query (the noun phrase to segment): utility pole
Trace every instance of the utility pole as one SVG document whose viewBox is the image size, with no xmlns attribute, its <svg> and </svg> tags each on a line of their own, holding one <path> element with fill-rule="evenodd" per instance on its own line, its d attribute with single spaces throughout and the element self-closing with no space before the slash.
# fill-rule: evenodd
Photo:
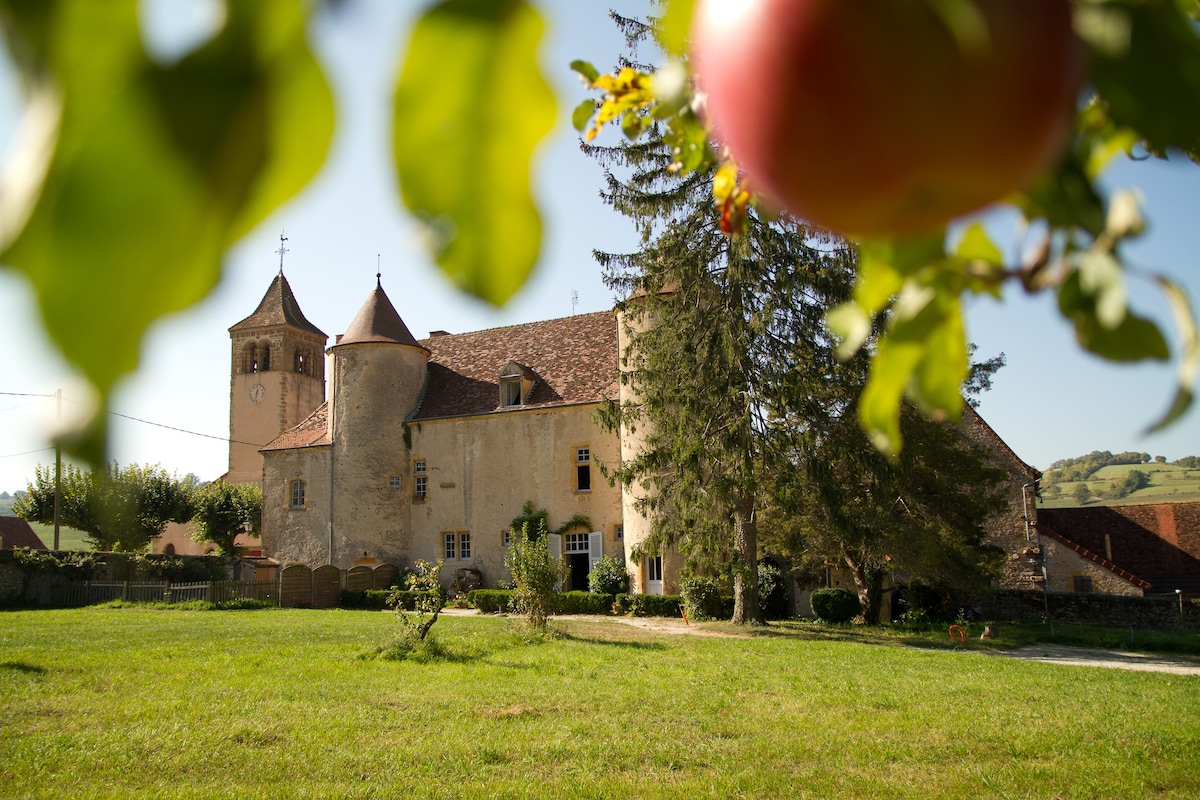
<svg viewBox="0 0 1200 800">
<path fill-rule="evenodd" d="M 56 438 L 55 449 L 56 454 L 55 465 L 54 525 L 53 549 L 57 552 L 60 548 L 60 508 L 61 486 L 61 444 L 57 434 Z M 57 427 L 61 432 L 62 391 L 60 387 L 55 393 L 57 408 Z"/>
</svg>

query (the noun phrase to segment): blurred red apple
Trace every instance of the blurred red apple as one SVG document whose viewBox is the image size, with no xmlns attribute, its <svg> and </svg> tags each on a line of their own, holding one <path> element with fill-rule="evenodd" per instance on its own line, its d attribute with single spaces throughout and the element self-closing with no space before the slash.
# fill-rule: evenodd
<svg viewBox="0 0 1200 800">
<path fill-rule="evenodd" d="M 698 0 L 692 32 L 692 62 L 715 134 L 746 172 L 752 186 L 800 217 L 852 236 L 906 234 L 934 229 L 951 218 L 980 208 L 1024 186 L 1057 159 L 1068 142 L 1082 69 L 1082 48 L 1072 32 L 1070 0 L 738 0 Z M 934 5 L 976 9 L 976 25 L 950 27 Z"/>
</svg>

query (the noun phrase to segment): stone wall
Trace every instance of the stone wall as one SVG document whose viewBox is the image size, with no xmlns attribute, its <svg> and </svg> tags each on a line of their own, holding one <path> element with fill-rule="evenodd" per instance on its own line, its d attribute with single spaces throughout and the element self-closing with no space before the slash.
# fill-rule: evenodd
<svg viewBox="0 0 1200 800">
<path fill-rule="evenodd" d="M 1048 604 L 1050 619 L 1057 622 L 1169 630 L 1181 628 L 1180 599 L 1173 595 L 1148 597 L 1118 597 L 1109 595 L 1052 593 L 1045 595 L 1038 591 L 997 591 L 983 603 L 983 616 L 988 619 L 1021 621 L 1045 618 Z M 1200 599 L 1183 599 L 1182 627 L 1191 630 L 1200 630 Z"/>
</svg>

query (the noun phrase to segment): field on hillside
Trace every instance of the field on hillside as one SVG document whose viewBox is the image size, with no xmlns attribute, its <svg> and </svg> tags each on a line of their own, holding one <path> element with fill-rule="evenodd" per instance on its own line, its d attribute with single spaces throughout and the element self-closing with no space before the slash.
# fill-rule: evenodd
<svg viewBox="0 0 1200 800">
<path fill-rule="evenodd" d="M 1092 496 L 1086 505 L 1111 505 L 1137 503 L 1192 502 L 1200 501 L 1200 469 L 1190 468 L 1169 464 L 1148 463 L 1132 465 L 1115 465 L 1102 467 L 1085 481 L 1072 481 L 1055 484 L 1061 490 L 1061 494 L 1055 494 L 1044 486 L 1040 506 L 1048 508 L 1074 507 L 1080 505 L 1073 496 L 1081 483 L 1086 484 Z M 1114 482 L 1120 483 L 1131 470 L 1146 473 L 1151 484 L 1120 498 L 1107 497 Z"/>
<path fill-rule="evenodd" d="M 507 619 L 452 616 L 437 623 L 441 656 L 425 661 L 386 661 L 373 656 L 399 628 L 389 613 L 288 610 L 220 612 L 93 608 L 63 611 L 5 612 L 0 625 L 0 795 L 26 797 L 592 797 L 1182 798 L 1200 796 L 1200 678 L 1041 664 L 981 654 L 798 638 L 777 626 L 754 638 L 667 636 L 604 621 L 557 622 L 558 638 L 526 638 Z"/>
</svg>

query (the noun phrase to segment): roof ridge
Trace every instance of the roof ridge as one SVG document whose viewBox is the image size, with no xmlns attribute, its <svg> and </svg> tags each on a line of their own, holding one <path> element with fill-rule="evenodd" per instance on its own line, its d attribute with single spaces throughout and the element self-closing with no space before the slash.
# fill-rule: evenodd
<svg viewBox="0 0 1200 800">
<path fill-rule="evenodd" d="M 1122 578 L 1129 581 L 1142 589 L 1152 589 L 1152 584 L 1088 549 L 1054 530 L 1039 520 L 1035 524 L 1036 528 L 1052 538 L 1069 547 L 1081 556 L 1090 560 Z"/>
<path fill-rule="evenodd" d="M 417 341 L 425 342 L 453 337 L 458 337 L 491 333 L 498 331 L 530 327 L 548 324 L 604 315 L 612 315 L 614 311 L 608 310 L 588 312 L 549 319 L 495 326 L 471 331 L 465 331 L 457 333 L 444 333 L 438 336 L 429 336 Z"/>
</svg>

